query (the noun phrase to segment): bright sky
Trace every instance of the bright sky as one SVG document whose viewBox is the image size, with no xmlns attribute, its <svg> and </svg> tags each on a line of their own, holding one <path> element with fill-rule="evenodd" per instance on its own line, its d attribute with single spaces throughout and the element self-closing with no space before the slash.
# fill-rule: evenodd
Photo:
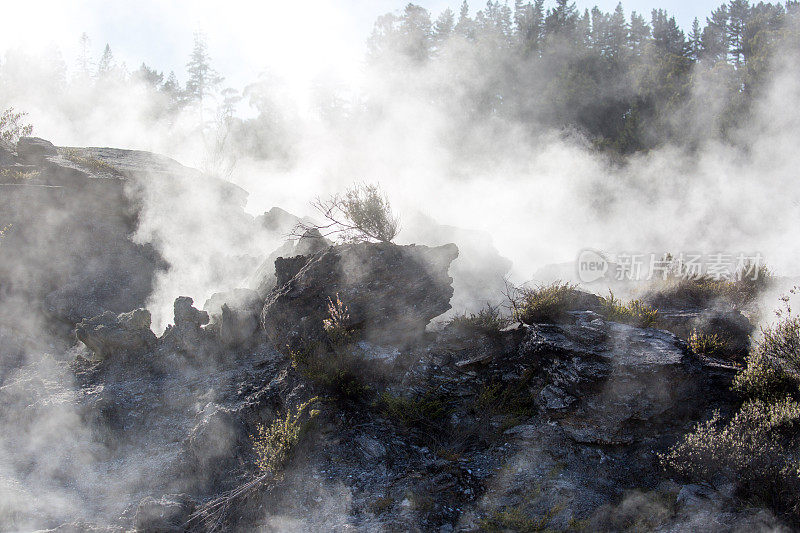
<svg viewBox="0 0 800 533">
<path fill-rule="evenodd" d="M 305 85 L 319 73 L 334 74 L 346 79 L 356 76 L 373 23 L 380 14 L 403 8 L 405 0 L 308 0 L 301 2 L 290 0 L 245 1 L 241 0 L 142 0 L 130 1 L 88 0 L 29 0 L 4 3 L 0 26 L 0 53 L 15 47 L 31 48 L 58 47 L 71 68 L 74 64 L 80 35 L 84 31 L 91 37 L 94 54 L 99 56 L 105 44 L 109 43 L 117 59 L 125 61 L 131 70 L 144 61 L 161 71 L 175 70 L 180 79 L 184 80 L 184 65 L 191 48 L 193 31 L 200 28 L 206 33 L 211 56 L 217 69 L 226 76 L 228 85 L 239 87 L 257 78 L 258 74 L 267 71 L 278 74 L 292 84 Z M 695 16 L 702 20 L 721 0 L 682 1 L 678 3 L 653 0 L 628 0 L 624 5 L 627 11 L 636 10 L 647 16 L 653 7 L 663 7 L 675 15 L 686 30 Z M 457 12 L 460 0 L 418 0 L 435 16 L 449 5 Z M 604 10 L 613 10 L 617 0 L 577 0 L 577 7 L 582 10 L 596 4 Z M 473 15 L 484 3 L 473 1 L 470 8 Z"/>
</svg>

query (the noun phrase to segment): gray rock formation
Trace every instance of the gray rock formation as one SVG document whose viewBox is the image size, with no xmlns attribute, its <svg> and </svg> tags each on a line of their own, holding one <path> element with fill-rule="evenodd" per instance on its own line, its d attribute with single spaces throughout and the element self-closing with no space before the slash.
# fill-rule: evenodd
<svg viewBox="0 0 800 533">
<path fill-rule="evenodd" d="M 117 315 L 111 312 L 106 312 L 93 318 L 80 321 L 75 330 L 76 338 L 87 346 L 98 359 L 102 360 L 112 358 L 123 360 L 130 357 L 142 355 L 155 348 L 156 342 L 156 336 L 151 330 L 151 316 L 148 310 L 142 309 L 137 309 L 130 312 Z"/>
<path fill-rule="evenodd" d="M 298 342 L 311 342 L 323 338 L 322 321 L 328 317 L 328 302 L 339 297 L 348 310 L 350 326 L 362 330 L 366 338 L 383 342 L 409 340 L 419 336 L 431 319 L 450 309 L 449 301 L 453 294 L 452 281 L 448 274 L 449 265 L 459 254 L 454 244 L 433 248 L 422 246 L 401 246 L 385 243 L 377 244 L 359 243 L 332 247 L 313 255 L 276 260 L 276 275 L 279 285 L 268 297 L 261 314 L 261 323 L 269 339 L 279 348 Z"/>
<path fill-rule="evenodd" d="M 48 156 L 53 156 L 57 155 L 57 149 L 51 142 L 40 138 L 32 137 L 21 137 L 18 142 L 16 149 L 19 159 L 24 163 L 32 164 L 42 162 Z"/>
</svg>

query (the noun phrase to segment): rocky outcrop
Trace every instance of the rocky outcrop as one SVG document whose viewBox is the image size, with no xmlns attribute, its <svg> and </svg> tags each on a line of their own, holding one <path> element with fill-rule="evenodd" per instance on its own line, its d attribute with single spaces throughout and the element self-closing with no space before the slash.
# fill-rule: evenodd
<svg viewBox="0 0 800 533">
<path fill-rule="evenodd" d="M 261 314 L 261 323 L 269 339 L 279 348 L 301 342 L 313 342 L 324 337 L 322 322 L 328 315 L 328 303 L 339 298 L 348 310 L 349 326 L 361 330 L 366 338 L 382 342 L 405 341 L 419 337 L 431 319 L 451 309 L 449 302 L 453 293 L 452 280 L 448 274 L 449 265 L 459 254 L 454 244 L 432 248 L 421 246 L 399 246 L 387 243 L 356 243 L 329 248 L 314 255 L 276 261 L 276 276 L 280 286 L 269 295 Z"/>
<path fill-rule="evenodd" d="M 40 163 L 48 156 L 56 156 L 58 153 L 56 148 L 51 142 L 44 139 L 33 137 L 21 137 L 18 142 L 16 149 L 19 159 L 24 163 L 32 164 L 36 163 Z"/>
<path fill-rule="evenodd" d="M 110 358 L 124 360 L 129 357 L 140 356 L 153 349 L 156 344 L 156 336 L 151 330 L 151 316 L 148 310 L 142 309 L 137 309 L 130 312 L 117 315 L 111 312 L 106 312 L 93 318 L 81 321 L 77 326 L 75 332 L 76 338 L 85 344 L 97 359 L 103 360 Z"/>
<path fill-rule="evenodd" d="M 224 293 L 216 293 L 205 303 L 204 308 L 211 317 L 210 324 L 206 329 L 213 333 L 222 344 L 227 347 L 247 347 L 257 340 L 256 334 L 259 329 L 259 315 L 264 302 L 257 292 L 249 289 L 237 289 Z"/>
<path fill-rule="evenodd" d="M 174 303 L 174 324 L 168 326 L 160 339 L 163 348 L 167 351 L 191 354 L 205 353 L 209 342 L 209 334 L 202 328 L 210 322 L 209 314 L 205 311 L 196 309 L 193 305 L 193 298 L 182 296 L 177 298 Z"/>
</svg>

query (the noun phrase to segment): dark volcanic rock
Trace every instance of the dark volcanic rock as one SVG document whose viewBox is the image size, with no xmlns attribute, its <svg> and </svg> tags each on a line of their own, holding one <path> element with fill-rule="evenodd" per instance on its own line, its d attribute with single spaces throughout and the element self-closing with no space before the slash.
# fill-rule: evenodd
<svg viewBox="0 0 800 533">
<path fill-rule="evenodd" d="M 99 359 L 105 359 L 110 357 L 121 358 L 142 354 L 154 348 L 156 341 L 155 334 L 150 330 L 151 318 L 149 311 L 141 308 L 130 312 L 117 315 L 111 312 L 106 312 L 91 319 L 84 320 L 77 325 L 75 332 L 77 339 L 84 343 L 94 354 Z"/>
<path fill-rule="evenodd" d="M 259 327 L 259 315 L 264 302 L 257 292 L 249 289 L 236 289 L 225 293 L 216 293 L 205 303 L 204 308 L 211 317 L 211 322 L 207 329 L 214 333 L 223 345 L 231 347 L 245 346 L 254 341 Z"/>
<path fill-rule="evenodd" d="M 41 162 L 46 156 L 54 156 L 58 153 L 56 147 L 49 141 L 40 138 L 32 137 L 22 137 L 17 144 L 17 153 L 20 159 L 26 163 L 36 163 Z"/>
<path fill-rule="evenodd" d="M 210 322 L 208 312 L 196 309 L 193 305 L 193 299 L 185 296 L 177 297 L 174 303 L 174 324 L 168 326 L 160 339 L 162 346 L 169 350 L 186 353 L 195 353 L 204 350 L 208 344 L 208 336 L 202 327 Z"/>
<path fill-rule="evenodd" d="M 645 434 L 656 435 L 660 424 L 688 419 L 698 405 L 702 405 L 705 381 L 698 362 L 679 338 L 669 332 L 604 321 L 593 312 L 573 313 L 576 319 L 574 324 L 546 325 L 533 325 L 518 349 L 524 357 L 539 359 L 543 368 L 545 385 L 538 394 L 537 402 L 542 410 L 557 418 L 571 437 L 580 442 L 607 444 L 631 443 Z"/>
<path fill-rule="evenodd" d="M 279 280 L 288 280 L 268 297 L 261 315 L 261 323 L 268 337 L 276 346 L 281 347 L 300 341 L 312 341 L 323 337 L 322 321 L 328 316 L 328 301 L 339 297 L 348 309 L 351 325 L 363 330 L 366 338 L 384 342 L 392 340 L 410 340 L 422 333 L 430 320 L 450 309 L 449 301 L 453 294 L 452 281 L 448 274 L 449 264 L 459 255 L 455 245 L 446 245 L 434 248 L 423 246 L 399 246 L 387 243 L 357 243 L 329 248 L 310 257 L 276 261 L 276 275 Z"/>
<path fill-rule="evenodd" d="M 0 140 L 0 165 L 13 165 L 16 159 L 13 145 L 1 139 Z"/>
<path fill-rule="evenodd" d="M 134 526 L 137 531 L 146 531 L 156 533 L 167 533 L 185 531 L 183 525 L 191 510 L 191 506 L 182 499 L 181 495 L 170 496 L 166 495 L 158 499 L 151 497 L 144 498 L 138 505 L 134 518 Z"/>
</svg>

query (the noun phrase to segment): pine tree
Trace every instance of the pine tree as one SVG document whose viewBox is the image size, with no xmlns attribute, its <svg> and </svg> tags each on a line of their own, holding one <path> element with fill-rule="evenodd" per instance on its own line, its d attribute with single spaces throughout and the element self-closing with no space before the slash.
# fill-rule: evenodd
<svg viewBox="0 0 800 533">
<path fill-rule="evenodd" d="M 684 33 L 677 24 L 674 17 L 669 17 L 664 9 L 657 9 L 652 11 L 652 33 L 655 45 L 659 50 L 675 56 L 688 56 L 688 47 Z"/>
<path fill-rule="evenodd" d="M 745 40 L 746 26 L 751 14 L 751 8 L 748 0 L 731 0 L 729 7 L 728 40 L 729 52 L 734 63 L 738 68 L 744 61 L 745 57 Z"/>
<path fill-rule="evenodd" d="M 455 28 L 457 34 L 469 40 L 475 40 L 475 33 L 474 22 L 469 15 L 469 8 L 467 0 L 463 0 L 463 1 L 460 7 L 459 18 Z"/>
<path fill-rule="evenodd" d="M 207 52 L 207 47 L 204 35 L 200 32 L 194 33 L 194 43 L 193 50 L 186 65 L 188 77 L 186 84 L 185 93 L 188 100 L 199 103 L 201 108 L 204 100 L 224 79 L 212 68 L 210 58 Z"/>
<path fill-rule="evenodd" d="M 707 26 L 703 29 L 702 39 L 703 57 L 708 59 L 715 63 L 722 61 L 727 61 L 728 47 L 728 24 L 729 16 L 727 6 L 724 5 L 712 12 L 711 17 L 707 19 Z"/>
<path fill-rule="evenodd" d="M 702 32 L 698 18 L 694 18 L 692 28 L 689 37 L 690 57 L 696 61 L 700 59 L 702 54 Z"/>
<path fill-rule="evenodd" d="M 629 29 L 622 4 L 618 3 L 617 7 L 609 20 L 609 55 L 614 58 L 621 58 L 625 51 L 628 40 Z"/>
<path fill-rule="evenodd" d="M 635 56 L 641 56 L 644 50 L 644 46 L 651 35 L 651 29 L 645 20 L 641 15 L 634 11 L 631 14 L 629 36 L 629 46 Z"/>
<path fill-rule="evenodd" d="M 114 61 L 113 54 L 111 50 L 110 45 L 107 43 L 104 49 L 104 51 L 98 63 L 97 74 L 98 77 L 103 77 L 109 74 L 113 70 L 114 66 Z"/>
<path fill-rule="evenodd" d="M 91 77 L 92 64 L 90 48 L 91 48 L 91 41 L 87 33 L 81 33 L 79 44 L 79 55 L 77 60 L 78 70 L 78 74 L 82 77 L 86 79 Z"/>
<path fill-rule="evenodd" d="M 453 12 L 450 8 L 446 8 L 438 17 L 434 25 L 434 41 L 438 49 L 451 37 L 455 30 L 455 16 Z"/>
</svg>

